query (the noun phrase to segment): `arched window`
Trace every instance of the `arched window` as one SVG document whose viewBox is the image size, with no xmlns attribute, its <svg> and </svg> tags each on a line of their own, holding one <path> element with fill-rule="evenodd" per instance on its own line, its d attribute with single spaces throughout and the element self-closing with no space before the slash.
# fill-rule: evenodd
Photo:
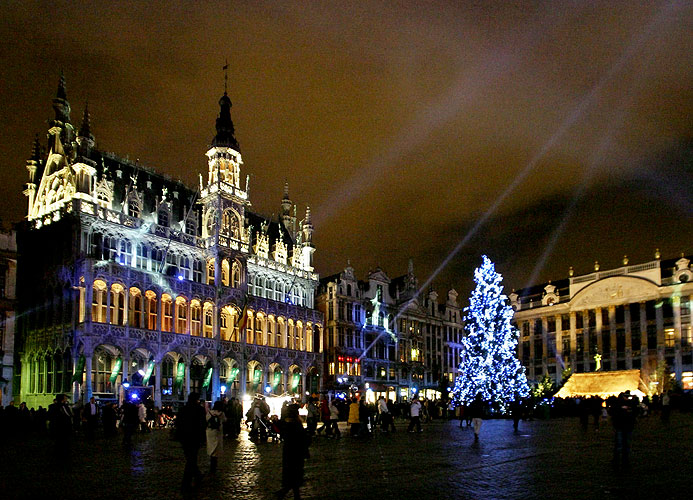
<svg viewBox="0 0 693 500">
<path fill-rule="evenodd" d="M 176 326 L 175 333 L 182 334 L 187 333 L 187 302 L 185 298 L 181 296 L 176 297 Z"/>
<path fill-rule="evenodd" d="M 131 327 L 142 328 L 143 312 L 143 300 L 142 295 L 139 289 L 132 286 L 129 291 L 130 298 L 129 313 L 129 324 Z"/>
<path fill-rule="evenodd" d="M 234 261 L 232 265 L 231 272 L 231 287 L 237 287 L 241 285 L 241 266 L 238 261 Z"/>
<path fill-rule="evenodd" d="M 115 282 L 111 287 L 111 301 L 110 305 L 111 321 L 111 325 L 119 325 L 121 326 L 125 324 L 125 316 L 124 318 L 125 310 L 125 295 L 123 286 Z"/>
<path fill-rule="evenodd" d="M 258 313 L 256 317 L 255 326 L 255 343 L 258 345 L 264 345 L 264 339 L 263 328 L 265 321 L 265 317 L 263 313 Z"/>
<path fill-rule="evenodd" d="M 223 259 L 222 262 L 222 277 L 221 275 L 222 284 L 228 286 L 229 284 L 229 263 L 227 259 Z"/>
<path fill-rule="evenodd" d="M 156 294 L 153 291 L 149 290 L 145 294 L 146 318 L 146 325 L 147 329 L 152 330 L 157 330 L 158 303 Z"/>
<path fill-rule="evenodd" d="M 102 323 L 106 322 L 106 308 L 107 304 L 106 295 L 106 283 L 101 280 L 95 280 L 93 286 L 92 309 L 92 321 Z"/>
<path fill-rule="evenodd" d="M 168 332 L 172 332 L 173 312 L 172 310 L 173 306 L 172 297 L 167 294 L 163 294 L 161 299 L 162 305 L 162 331 Z"/>
<path fill-rule="evenodd" d="M 191 303 L 191 334 L 197 336 L 201 336 L 201 313 L 202 309 L 199 301 L 194 299 Z"/>
<path fill-rule="evenodd" d="M 276 339 L 275 338 L 275 323 L 274 316 L 268 316 L 266 321 L 267 337 L 267 345 L 273 347 L 275 346 Z"/>
<path fill-rule="evenodd" d="M 309 352 L 311 352 L 315 349 L 313 349 L 314 345 L 313 344 L 314 340 L 313 329 L 312 325 L 308 324 L 307 326 L 306 324 L 305 335 L 306 340 L 305 344 L 306 348 L 305 350 Z"/>
<path fill-rule="evenodd" d="M 290 349 L 296 349 L 294 336 L 295 332 L 294 323 L 292 319 L 289 319 L 287 325 L 287 343 L 288 341 L 287 348 Z"/>
<path fill-rule="evenodd" d="M 204 336 L 209 338 L 213 338 L 213 308 L 212 304 L 208 302 L 204 306 Z"/>
<path fill-rule="evenodd" d="M 295 338 L 295 350 L 305 350 L 304 339 L 304 333 L 303 324 L 300 320 L 296 324 L 295 333 L 296 337 Z"/>
</svg>

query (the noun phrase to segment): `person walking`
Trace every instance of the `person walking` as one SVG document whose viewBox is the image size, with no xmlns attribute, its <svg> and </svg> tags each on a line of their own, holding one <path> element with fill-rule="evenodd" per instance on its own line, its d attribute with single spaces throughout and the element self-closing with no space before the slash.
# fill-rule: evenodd
<svg viewBox="0 0 693 500">
<path fill-rule="evenodd" d="M 481 393 L 478 393 L 475 398 L 469 406 L 468 411 L 468 416 L 471 418 L 474 431 L 474 441 L 477 442 L 479 441 L 479 435 L 483 420 L 484 405 Z"/>
<path fill-rule="evenodd" d="M 335 399 L 333 399 L 329 405 L 329 413 L 330 411 L 329 420 L 329 427 L 326 432 L 328 436 L 334 435 L 337 439 L 341 438 L 341 434 L 338 423 L 339 419 L 339 408 Z"/>
<path fill-rule="evenodd" d="M 222 401 L 216 401 L 211 410 L 207 411 L 206 418 L 206 443 L 207 453 L 210 458 L 210 466 L 209 471 L 211 475 L 217 471 L 218 459 L 223 450 L 224 425 L 226 421 L 226 417 L 224 411 L 224 406 Z"/>
<path fill-rule="evenodd" d="M 198 393 L 190 393 L 186 404 L 179 412 L 177 418 L 177 435 L 182 445 L 186 462 L 184 472 L 182 486 L 183 490 L 189 490 L 192 486 L 193 479 L 199 485 L 203 477 L 198 467 L 198 452 L 202 442 L 205 437 L 206 417 L 204 408 L 200 405 Z"/>
<path fill-rule="evenodd" d="M 518 432 L 519 422 L 521 418 L 522 414 L 522 404 L 521 399 L 517 398 L 510 403 L 510 409 L 509 407 L 511 417 L 513 421 L 513 426 L 514 432 Z"/>
<path fill-rule="evenodd" d="M 279 423 L 283 443 L 282 454 L 282 488 L 276 492 L 276 497 L 280 499 L 285 497 L 289 490 L 293 490 L 294 500 L 300 500 L 300 487 L 303 483 L 304 479 L 304 460 L 310 458 L 309 451 L 310 441 L 310 437 L 306 432 L 300 419 L 297 404 L 293 404 L 288 406 L 285 417 Z"/>
<path fill-rule="evenodd" d="M 94 397 L 91 397 L 89 401 L 83 408 L 83 419 L 86 424 L 86 435 L 89 440 L 93 440 L 95 436 L 95 432 L 98 425 L 99 415 L 99 410 L 98 406 Z"/>
<path fill-rule="evenodd" d="M 357 436 L 359 433 L 360 422 L 359 417 L 359 407 L 358 400 L 354 397 L 351 401 L 349 408 L 348 423 L 350 426 L 350 436 Z"/>
<path fill-rule="evenodd" d="M 417 396 L 414 396 L 410 406 L 410 422 L 408 428 L 408 432 L 412 433 L 414 432 L 414 428 L 416 425 L 417 432 L 423 432 L 421 425 L 421 416 L 422 406 Z"/>
</svg>

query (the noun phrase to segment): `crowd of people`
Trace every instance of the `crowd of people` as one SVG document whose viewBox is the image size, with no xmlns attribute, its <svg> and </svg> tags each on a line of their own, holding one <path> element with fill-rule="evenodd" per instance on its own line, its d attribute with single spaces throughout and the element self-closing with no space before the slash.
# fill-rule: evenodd
<svg viewBox="0 0 693 500">
<path fill-rule="evenodd" d="M 183 480 L 183 489 L 189 489 L 200 482 L 203 476 L 197 464 L 198 450 L 205 445 L 209 461 L 209 473 L 215 474 L 223 450 L 224 438 L 237 438 L 245 424 L 251 440 L 261 442 L 271 440 L 283 442 L 283 460 L 282 487 L 277 496 L 283 496 L 292 490 L 296 499 L 299 494 L 298 489 L 303 480 L 303 460 L 309 456 L 308 448 L 313 438 L 324 436 L 333 440 L 342 438 L 339 422 L 345 422 L 347 433 L 355 439 L 366 439 L 377 433 L 397 433 L 397 422 L 410 433 L 423 432 L 422 424 L 435 419 L 460 418 L 460 426 L 473 427 L 475 444 L 479 439 L 483 419 L 489 415 L 490 407 L 479 394 L 468 405 L 455 408 L 448 402 L 414 398 L 409 402 L 395 402 L 382 396 L 372 403 L 359 396 L 329 398 L 325 395 L 311 396 L 304 404 L 294 400 L 285 400 L 278 415 L 272 413 L 265 397 L 259 396 L 252 400 L 245 414 L 241 402 L 235 398 L 218 400 L 212 405 L 199 400 L 199 394 L 191 393 L 186 404 L 176 411 L 169 405 L 157 409 L 150 397 L 141 402 L 126 398 L 120 406 L 113 402 L 100 403 L 92 398 L 85 404 L 70 404 L 64 394 L 59 394 L 48 408 L 29 409 L 25 403 L 0 407 L 0 429 L 10 429 L 15 438 L 22 439 L 34 434 L 49 435 L 54 439 L 56 453 L 62 457 L 69 456 L 72 441 L 76 435 L 92 441 L 100 428 L 105 437 L 115 436 L 120 430 L 124 445 L 131 445 L 134 433 L 148 433 L 155 429 L 170 428 L 174 438 L 181 443 L 186 463 Z M 669 393 L 640 400 L 626 391 L 605 400 L 598 397 L 555 400 L 554 404 L 562 415 L 576 416 L 584 430 L 589 430 L 590 418 L 596 431 L 610 418 L 614 431 L 614 468 L 619 471 L 628 470 L 633 429 L 637 418 L 657 414 L 667 423 L 672 409 Z M 515 432 L 521 419 L 531 418 L 536 408 L 526 401 L 515 400 L 509 404 L 507 415 L 512 418 Z"/>
</svg>

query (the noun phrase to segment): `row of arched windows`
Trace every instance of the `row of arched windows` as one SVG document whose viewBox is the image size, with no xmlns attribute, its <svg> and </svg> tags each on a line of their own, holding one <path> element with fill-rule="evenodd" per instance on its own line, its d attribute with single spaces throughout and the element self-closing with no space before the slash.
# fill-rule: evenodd
<svg viewBox="0 0 693 500">
<path fill-rule="evenodd" d="M 109 288 L 103 280 L 95 280 L 92 289 L 91 318 L 93 322 L 145 329 L 213 338 L 214 330 L 215 306 L 211 301 L 189 300 L 182 295 L 174 296 L 166 292 L 159 296 L 151 290 L 143 292 L 137 287 L 126 288 L 119 283 L 114 283 Z M 313 324 L 260 312 L 249 311 L 246 323 L 246 343 L 292 349 L 311 352 L 318 349 L 319 332 L 314 332 Z M 239 329 L 239 308 L 230 305 L 222 307 L 219 316 L 219 329 L 222 340 L 241 341 Z M 85 307 L 80 307 L 80 322 L 85 321 Z"/>
</svg>

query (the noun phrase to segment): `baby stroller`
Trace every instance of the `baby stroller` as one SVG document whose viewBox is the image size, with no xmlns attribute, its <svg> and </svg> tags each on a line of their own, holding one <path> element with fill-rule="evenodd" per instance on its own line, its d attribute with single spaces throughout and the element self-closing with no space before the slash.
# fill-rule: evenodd
<svg viewBox="0 0 693 500">
<path fill-rule="evenodd" d="M 278 423 L 278 419 L 275 415 L 274 417 L 266 422 L 267 426 L 267 432 L 268 438 L 272 440 L 272 442 L 282 442 L 280 430 Z"/>
</svg>

